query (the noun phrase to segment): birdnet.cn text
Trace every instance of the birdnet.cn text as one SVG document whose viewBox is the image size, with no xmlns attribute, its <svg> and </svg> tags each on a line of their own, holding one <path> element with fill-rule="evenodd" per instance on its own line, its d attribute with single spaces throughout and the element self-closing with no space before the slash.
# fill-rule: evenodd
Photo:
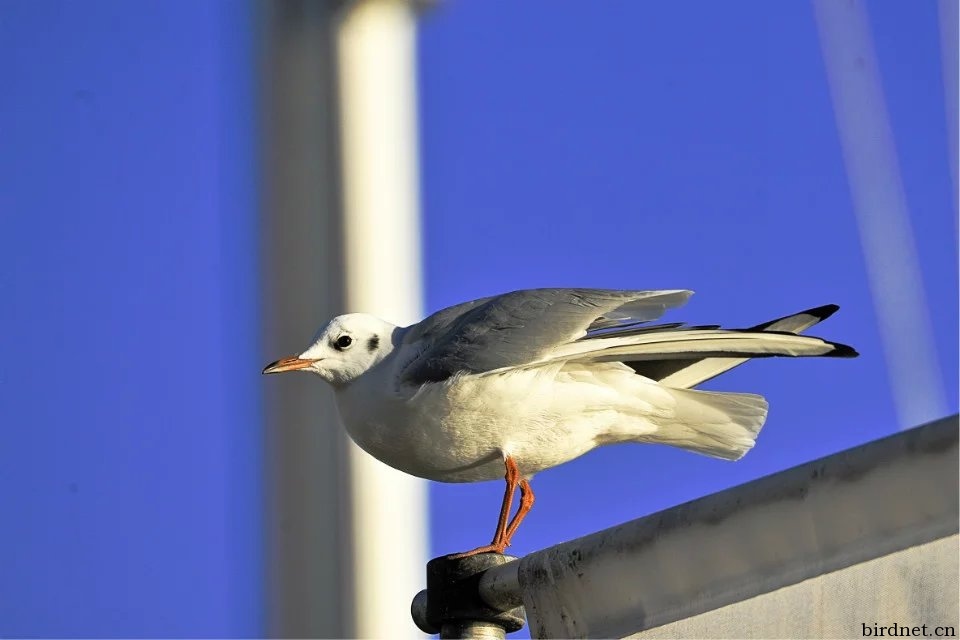
<svg viewBox="0 0 960 640">
<path fill-rule="evenodd" d="M 956 627 L 952 626 L 918 625 L 907 625 L 895 623 L 888 625 L 877 623 L 862 623 L 862 636 L 874 638 L 907 637 L 921 637 L 944 638 L 956 637 Z"/>
</svg>

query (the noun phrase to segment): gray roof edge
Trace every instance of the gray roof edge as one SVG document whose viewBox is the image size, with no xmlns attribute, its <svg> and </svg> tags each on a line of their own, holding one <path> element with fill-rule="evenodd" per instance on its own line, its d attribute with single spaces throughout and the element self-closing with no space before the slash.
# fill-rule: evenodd
<svg viewBox="0 0 960 640">
<path fill-rule="evenodd" d="M 596 533 L 531 554 L 519 561 L 519 582 L 534 637 L 623 636 L 708 611 L 851 565 L 954 534 L 958 529 L 958 417 L 954 415 Z"/>
</svg>

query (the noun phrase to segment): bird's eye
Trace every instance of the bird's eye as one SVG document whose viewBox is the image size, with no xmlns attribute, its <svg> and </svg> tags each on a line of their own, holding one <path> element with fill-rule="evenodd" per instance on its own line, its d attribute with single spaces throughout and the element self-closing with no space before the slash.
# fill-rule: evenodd
<svg viewBox="0 0 960 640">
<path fill-rule="evenodd" d="M 353 342 L 353 340 L 350 336 L 346 335 L 342 335 L 335 341 L 334 346 L 337 350 L 344 350 L 349 347 L 350 347 Z"/>
</svg>

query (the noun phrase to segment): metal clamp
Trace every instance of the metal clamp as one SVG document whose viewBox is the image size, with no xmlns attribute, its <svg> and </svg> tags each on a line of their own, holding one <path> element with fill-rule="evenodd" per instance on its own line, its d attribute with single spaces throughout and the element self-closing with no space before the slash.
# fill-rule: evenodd
<svg viewBox="0 0 960 640">
<path fill-rule="evenodd" d="M 442 640 L 450 638 L 503 639 L 507 633 L 521 629 L 525 623 L 523 607 L 501 608 L 515 603 L 492 597 L 484 599 L 483 594 L 491 580 L 482 581 L 487 571 L 514 562 L 516 558 L 494 553 L 486 553 L 463 558 L 451 559 L 447 557 L 434 558 L 427 565 L 427 588 L 416 595 L 411 605 L 411 615 L 419 628 L 429 634 L 439 633 Z"/>
</svg>

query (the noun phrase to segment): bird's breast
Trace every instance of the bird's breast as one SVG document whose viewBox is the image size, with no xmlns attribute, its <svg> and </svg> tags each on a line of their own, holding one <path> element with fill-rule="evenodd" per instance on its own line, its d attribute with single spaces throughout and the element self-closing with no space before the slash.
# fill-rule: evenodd
<svg viewBox="0 0 960 640">
<path fill-rule="evenodd" d="M 504 473 L 503 456 L 510 455 L 516 459 L 522 472 L 532 474 L 575 457 L 596 445 L 596 430 L 583 421 L 597 417 L 595 410 L 585 418 L 580 417 L 579 400 L 570 398 L 565 386 L 556 389 L 556 371 L 514 371 L 492 375 L 458 375 L 442 382 L 426 384 L 399 394 L 373 380 L 347 387 L 338 392 L 338 405 L 343 423 L 352 439 L 367 452 L 386 464 L 412 475 L 442 482 L 470 482 L 502 478 Z M 577 404 L 571 419 L 558 419 L 559 414 L 568 413 L 558 405 Z"/>
<path fill-rule="evenodd" d="M 352 386 L 337 393 L 337 404 L 342 422 L 352 440 L 365 451 L 382 462 L 401 471 L 420 477 L 442 481 L 443 467 L 451 462 L 449 458 L 457 453 L 436 444 L 439 433 L 443 431 L 443 417 L 446 412 L 439 407 L 431 407 L 420 398 L 406 397 L 392 393 L 365 389 L 361 386 Z"/>
<path fill-rule="evenodd" d="M 518 413 L 501 400 L 492 402 L 490 390 L 485 388 L 482 377 L 474 380 L 452 379 L 438 383 L 429 383 L 405 393 L 387 392 L 373 385 L 353 385 L 338 392 L 337 402 L 342 421 L 349 435 L 362 449 L 382 462 L 412 475 L 442 482 L 469 482 L 501 478 L 504 472 L 502 452 L 516 423 Z"/>
</svg>

